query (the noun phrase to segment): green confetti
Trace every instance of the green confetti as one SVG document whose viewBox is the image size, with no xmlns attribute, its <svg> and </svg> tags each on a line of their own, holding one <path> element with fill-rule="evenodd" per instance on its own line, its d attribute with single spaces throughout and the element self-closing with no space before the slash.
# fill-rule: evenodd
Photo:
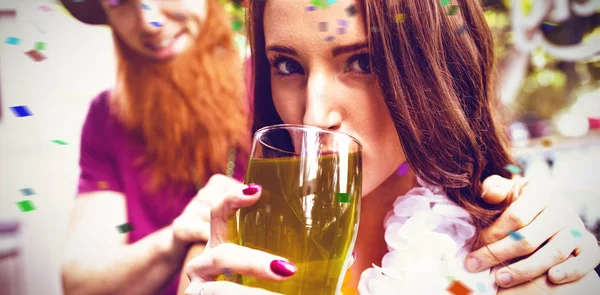
<svg viewBox="0 0 600 295">
<path fill-rule="evenodd" d="M 449 10 L 448 15 L 452 16 L 456 14 L 458 12 L 459 6 L 457 5 L 452 5 Z"/>
<path fill-rule="evenodd" d="M 504 167 L 507 171 L 508 171 L 514 174 L 519 174 L 521 172 L 521 168 L 518 167 L 518 166 L 511 164 L 509 164 Z"/>
<path fill-rule="evenodd" d="M 581 238 L 581 232 L 575 229 L 573 229 L 572 228 L 571 233 L 575 238 Z"/>
<path fill-rule="evenodd" d="M 550 26 L 557 26 L 557 24 L 547 21 L 546 21 L 542 23 Z"/>
<path fill-rule="evenodd" d="M 34 46 L 36 50 L 45 50 L 46 46 L 47 45 L 43 42 L 36 42 Z"/>
<path fill-rule="evenodd" d="M 234 31 L 238 31 L 242 30 L 242 21 L 240 20 L 236 20 L 232 22 L 232 28 Z"/>
<path fill-rule="evenodd" d="M 348 203 L 350 202 L 351 198 L 350 194 L 346 193 L 338 193 L 337 195 L 338 201 L 344 203 Z"/>
<path fill-rule="evenodd" d="M 53 142 L 60 145 L 68 145 L 68 143 L 61 140 L 55 140 L 51 141 Z"/>
<path fill-rule="evenodd" d="M 133 226 L 129 223 L 123 223 L 125 224 L 118 225 L 117 228 L 120 233 L 125 233 L 129 232 L 133 230 Z"/>
<path fill-rule="evenodd" d="M 455 277 L 451 276 L 447 276 L 446 278 L 448 281 L 448 283 L 451 283 L 455 281 L 456 280 Z"/>
<path fill-rule="evenodd" d="M 329 6 L 327 1 L 323 0 L 312 0 L 310 3 L 311 5 L 319 7 L 322 9 L 327 9 Z"/>
<path fill-rule="evenodd" d="M 441 6 L 446 6 L 452 1 L 450 0 L 441 0 L 440 2 Z"/>
<path fill-rule="evenodd" d="M 26 200 L 18 202 L 16 204 L 22 212 L 27 212 L 31 211 L 36 210 L 36 208 L 33 202 L 29 200 Z"/>
</svg>

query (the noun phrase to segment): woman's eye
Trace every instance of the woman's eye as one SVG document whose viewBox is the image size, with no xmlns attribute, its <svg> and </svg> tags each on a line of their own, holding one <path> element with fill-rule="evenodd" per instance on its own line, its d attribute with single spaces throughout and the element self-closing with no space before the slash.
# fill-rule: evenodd
<svg viewBox="0 0 600 295">
<path fill-rule="evenodd" d="M 369 56 L 368 54 L 359 54 L 354 56 L 349 59 L 348 64 L 346 68 L 346 72 L 353 71 L 351 72 L 365 73 L 369 73 L 371 72 Z"/>
<path fill-rule="evenodd" d="M 273 63 L 273 67 L 277 70 L 278 74 L 283 75 L 303 74 L 303 70 L 299 63 L 291 59 L 287 58 L 277 58 Z"/>
</svg>

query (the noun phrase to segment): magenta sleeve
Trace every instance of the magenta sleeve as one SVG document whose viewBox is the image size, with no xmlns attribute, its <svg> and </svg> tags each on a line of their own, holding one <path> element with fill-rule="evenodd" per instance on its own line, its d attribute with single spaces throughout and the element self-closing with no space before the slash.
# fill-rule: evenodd
<svg viewBox="0 0 600 295">
<path fill-rule="evenodd" d="M 111 121 L 109 117 L 108 106 L 108 91 L 102 93 L 92 101 L 82 130 L 79 162 L 80 172 L 78 187 L 78 194 L 101 190 L 122 191 L 122 186 L 117 168 L 114 151 L 115 150 L 114 143 L 110 136 L 112 132 L 108 129 Z"/>
</svg>

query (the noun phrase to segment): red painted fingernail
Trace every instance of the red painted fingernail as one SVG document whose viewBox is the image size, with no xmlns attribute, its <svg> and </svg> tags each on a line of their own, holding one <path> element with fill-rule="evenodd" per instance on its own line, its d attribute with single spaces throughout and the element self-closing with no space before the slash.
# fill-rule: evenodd
<svg viewBox="0 0 600 295">
<path fill-rule="evenodd" d="M 352 254 L 353 259 L 352 262 L 355 262 L 358 256 L 357 252 L 355 251 L 353 251 Z"/>
<path fill-rule="evenodd" d="M 297 267 L 293 264 L 284 260 L 273 260 L 270 265 L 271 270 L 276 274 L 284 277 L 288 277 L 296 273 L 297 269 Z"/>
<path fill-rule="evenodd" d="M 259 185 L 254 184 L 249 184 L 245 189 L 244 187 L 243 191 L 242 191 L 244 195 L 250 196 L 255 194 L 260 190 L 261 186 Z"/>
</svg>

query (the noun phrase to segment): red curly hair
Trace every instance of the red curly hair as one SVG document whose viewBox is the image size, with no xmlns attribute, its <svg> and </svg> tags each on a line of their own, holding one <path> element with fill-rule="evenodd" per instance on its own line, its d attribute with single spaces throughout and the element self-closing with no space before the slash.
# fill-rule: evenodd
<svg viewBox="0 0 600 295">
<path fill-rule="evenodd" d="M 234 45 L 233 35 L 225 10 L 214 0 L 207 0 L 207 16 L 203 23 L 200 35 L 192 49 L 173 60 L 166 63 L 149 63 L 128 48 L 116 33 L 114 36 L 119 63 L 117 81 L 111 100 L 111 109 L 134 137 L 145 145 L 145 155 L 139 161 L 140 165 L 150 165 L 148 171 L 150 180 L 147 188 L 154 192 L 165 185 L 172 187 L 191 182 L 204 183 L 211 174 L 225 172 L 229 149 L 235 148 L 244 155 L 247 151 L 250 127 L 248 117 L 248 104 L 245 98 L 243 79 L 243 67 Z"/>
</svg>

